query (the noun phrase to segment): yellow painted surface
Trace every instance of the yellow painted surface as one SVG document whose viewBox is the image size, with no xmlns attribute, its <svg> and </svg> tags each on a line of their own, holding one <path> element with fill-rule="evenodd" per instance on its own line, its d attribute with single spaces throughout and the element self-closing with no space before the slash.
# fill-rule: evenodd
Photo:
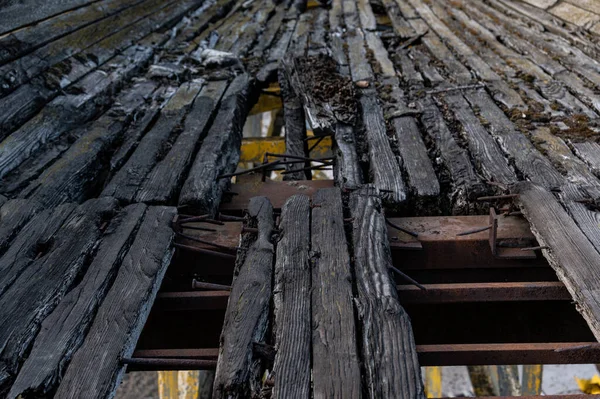
<svg viewBox="0 0 600 399">
<path fill-rule="evenodd" d="M 540 395 L 541 391 L 543 371 L 543 365 L 523 365 L 522 390 L 522 395 Z"/>
<path fill-rule="evenodd" d="M 425 391 L 427 398 L 442 398 L 442 367 L 425 367 Z"/>
<path fill-rule="evenodd" d="M 252 115 L 275 110 L 282 108 L 282 102 L 280 97 L 269 95 L 261 94 L 257 102 L 251 110 L 249 114 Z"/>
<path fill-rule="evenodd" d="M 321 6 L 321 5 L 318 1 L 314 0 L 308 0 L 307 3 L 307 9 L 309 9 Z"/>
<path fill-rule="evenodd" d="M 261 163 L 266 152 L 281 154 L 285 153 L 285 141 L 284 137 L 268 137 L 264 138 L 252 137 L 250 138 L 244 138 L 242 143 L 240 163 L 256 162 Z M 332 143 L 330 137 L 325 137 L 313 150 L 310 155 L 314 158 L 318 158 L 328 156 L 331 152 L 331 147 Z M 309 143 L 309 147 L 315 143 L 311 140 Z"/>
<path fill-rule="evenodd" d="M 178 399 L 178 371 L 158 371 L 158 383 L 159 399 Z"/>
<path fill-rule="evenodd" d="M 193 371 L 178 371 L 178 399 L 198 399 L 199 391 L 199 370 Z"/>
<path fill-rule="evenodd" d="M 590 379 L 580 379 L 576 377 L 575 378 L 580 389 L 583 393 L 588 394 L 600 394 L 600 376 L 596 374 Z"/>
</svg>

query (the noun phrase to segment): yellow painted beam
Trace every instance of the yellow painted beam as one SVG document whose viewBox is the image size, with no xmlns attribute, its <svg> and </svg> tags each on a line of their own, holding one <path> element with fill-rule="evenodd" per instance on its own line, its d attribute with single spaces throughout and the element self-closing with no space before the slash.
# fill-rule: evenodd
<svg viewBox="0 0 600 399">
<path fill-rule="evenodd" d="M 282 103 L 281 98 L 273 95 L 266 95 L 264 94 L 259 96 L 259 98 L 257 102 L 251 110 L 249 114 L 253 115 L 283 108 L 282 107 Z"/>
<path fill-rule="evenodd" d="M 530 396 L 537 395 L 541 394 L 542 381 L 543 373 L 543 365 L 523 365 L 522 376 L 522 391 L 521 395 L 524 396 L 528 395 Z"/>
<path fill-rule="evenodd" d="M 315 8 L 316 7 L 320 7 L 321 5 L 321 3 L 315 0 L 308 0 L 307 3 L 307 9 Z"/>
<path fill-rule="evenodd" d="M 199 395 L 199 370 L 193 371 L 178 371 L 178 399 L 198 399 Z"/>
<path fill-rule="evenodd" d="M 425 391 L 427 398 L 442 398 L 442 367 L 425 367 Z"/>
<path fill-rule="evenodd" d="M 266 152 L 283 154 L 285 151 L 285 137 L 249 137 L 242 140 L 240 163 L 245 162 L 255 162 L 259 163 L 263 161 L 263 157 Z M 315 158 L 324 157 L 330 155 L 332 142 L 330 137 L 325 137 L 312 151 L 310 155 Z M 315 142 L 311 140 L 309 146 Z"/>
<path fill-rule="evenodd" d="M 178 399 L 178 371 L 158 371 L 158 383 L 159 399 Z"/>
</svg>

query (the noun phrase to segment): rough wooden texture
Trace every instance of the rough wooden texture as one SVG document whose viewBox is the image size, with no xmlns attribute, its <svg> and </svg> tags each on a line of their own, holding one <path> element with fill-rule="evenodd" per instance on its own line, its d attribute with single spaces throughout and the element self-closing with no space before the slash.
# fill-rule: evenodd
<svg viewBox="0 0 600 399">
<path fill-rule="evenodd" d="M 306 139 L 306 123 L 301 99 L 291 86 L 290 79 L 286 72 L 287 67 L 279 68 L 279 81 L 283 103 L 284 118 L 285 124 L 285 153 L 290 155 L 304 157 L 308 157 L 308 147 Z M 284 180 L 310 180 L 312 176 L 311 170 L 304 171 L 298 170 L 311 165 L 310 162 L 304 164 L 300 163 L 286 165 L 286 171 L 292 171 L 296 170 L 296 172 L 284 175 Z"/>
<path fill-rule="evenodd" d="M 0 382 L 0 391 L 6 390 L 8 380 L 14 378 L 22 359 L 29 349 L 39 329 L 41 322 L 54 308 L 72 286 L 80 272 L 84 270 L 86 261 L 93 251 L 101 234 L 100 227 L 102 220 L 109 217 L 116 210 L 116 201 L 111 198 L 87 201 L 75 210 L 57 233 L 41 256 L 29 265 L 0 297 L 0 326 L 0 346 L 2 350 L 0 357 L 0 373 L 11 376 Z"/>
<path fill-rule="evenodd" d="M 339 123 L 335 126 L 334 145 L 334 150 L 336 154 L 336 162 L 334 170 L 338 186 L 343 189 L 354 189 L 359 187 L 363 181 L 362 172 L 359 166 L 358 157 L 355 144 L 356 143 L 354 127 L 343 123 Z"/>
<path fill-rule="evenodd" d="M 82 343 L 98 307 L 106 294 L 131 243 L 146 211 L 146 205 L 136 204 L 126 208 L 112 220 L 86 273 L 80 283 L 70 291 L 54 310 L 44 321 L 34 343 L 33 347 L 10 390 L 8 397 L 49 395 L 57 386 L 73 354 Z"/>
<path fill-rule="evenodd" d="M 577 308 L 584 317 L 597 339 L 600 339 L 600 303 L 598 293 L 598 284 L 600 273 L 600 266 L 597 260 L 600 255 L 574 221 L 558 202 L 552 193 L 540 187 L 528 182 L 522 182 L 515 185 L 511 191 L 519 195 L 518 202 L 525 216 L 530 223 L 532 230 L 540 245 L 547 246 L 542 252 L 556 272 L 559 278 L 565 285 L 577 303 Z"/>
<path fill-rule="evenodd" d="M 313 394 L 315 398 L 329 398 L 333 397 L 354 398 L 361 397 L 361 378 L 353 304 L 351 267 L 344 228 L 342 198 L 339 188 L 318 190 L 313 197 L 313 206 L 311 226 L 312 274 L 312 312 Z"/>
<path fill-rule="evenodd" d="M 136 344 L 172 255 L 171 242 L 173 235 L 171 223 L 176 213 L 175 207 L 150 207 L 147 211 L 135 239 L 124 257 L 115 280 L 102 303 L 80 348 L 75 352 L 55 395 L 56 398 L 103 398 L 113 396 L 126 367 L 120 363 L 120 358 L 131 357 Z"/>
<path fill-rule="evenodd" d="M 283 205 L 279 226 L 280 231 L 276 254 L 274 287 L 273 291 L 274 313 L 275 348 L 276 352 L 273 369 L 274 379 L 273 398 L 310 398 L 311 375 L 311 268 L 309 257 L 311 239 L 310 228 L 310 198 L 304 195 L 294 195 Z"/>
<path fill-rule="evenodd" d="M 103 190 L 102 195 L 113 196 L 121 201 L 128 203 L 133 201 L 145 178 L 155 165 L 164 150 L 164 147 L 172 135 L 177 134 L 176 130 L 182 121 L 202 87 L 202 83 L 194 82 L 189 82 L 181 85 L 162 111 L 160 116 L 150 131 L 144 135 L 137 148 L 125 164 Z"/>
<path fill-rule="evenodd" d="M 389 267 L 392 263 L 386 224 L 377 190 L 369 185 L 350 194 L 350 210 L 352 218 L 352 244 L 354 252 L 354 271 L 357 290 L 357 304 L 363 367 L 367 396 L 373 398 L 387 397 L 404 398 L 425 398 L 410 319 L 405 311 L 399 303 L 394 281 L 391 277 Z"/>
<path fill-rule="evenodd" d="M 0 255 L 5 251 L 22 228 L 35 214 L 41 210 L 41 206 L 36 201 L 32 201 L 20 199 L 6 200 L 0 209 Z"/>
<path fill-rule="evenodd" d="M 4 176 L 19 165 L 27 158 L 33 155 L 45 143 L 54 140 L 69 130 L 87 121 L 95 116 L 106 107 L 106 103 L 112 91 L 119 87 L 125 79 L 129 77 L 150 59 L 153 52 L 151 48 L 139 45 L 131 48 L 123 54 L 116 57 L 114 61 L 119 67 L 105 71 L 100 69 L 88 75 L 77 85 L 72 94 L 57 97 L 38 114 L 19 129 L 0 143 L 0 177 Z"/>
<path fill-rule="evenodd" d="M 200 213 L 209 213 L 214 214 L 217 210 L 224 188 L 227 184 L 227 180 L 217 178 L 221 175 L 233 172 L 237 166 L 239 159 L 243 125 L 248 111 L 253 82 L 248 75 L 244 74 L 236 77 L 232 82 L 224 95 L 218 112 L 197 154 L 187 179 L 183 185 L 179 199 L 179 206 L 186 206 Z"/>
<path fill-rule="evenodd" d="M 600 178 L 600 144 L 593 142 L 583 142 L 581 143 L 572 143 L 574 150 L 575 154 L 581 158 L 590 168 L 593 173 Z"/>
<path fill-rule="evenodd" d="M 249 227 L 258 228 L 258 233 L 245 233 L 242 239 L 242 247 L 236 260 L 236 274 L 231 290 L 220 340 L 219 354 L 214 385 L 213 398 L 244 398 L 253 396 L 260 390 L 261 362 L 253 353 L 253 343 L 264 343 L 267 333 L 272 284 L 274 252 L 274 246 L 272 242 L 273 226 L 273 209 L 267 197 L 254 197 L 249 202 L 247 219 Z"/>
<path fill-rule="evenodd" d="M 191 109 L 185 120 L 183 131 L 179 135 L 166 156 L 157 164 L 147 177 L 136 197 L 136 201 L 152 203 L 169 203 L 175 198 L 189 168 L 194 153 L 205 136 L 211 121 L 218 107 L 221 98 L 227 87 L 227 81 L 217 81 L 208 83 L 197 96 Z"/>
</svg>

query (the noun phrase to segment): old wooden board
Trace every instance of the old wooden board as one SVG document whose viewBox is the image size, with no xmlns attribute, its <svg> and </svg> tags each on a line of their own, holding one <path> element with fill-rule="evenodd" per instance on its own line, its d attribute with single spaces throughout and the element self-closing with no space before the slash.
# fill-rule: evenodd
<svg viewBox="0 0 600 399">
<path fill-rule="evenodd" d="M 113 395 L 125 370 L 125 366 L 120 359 L 130 357 L 146 319 L 172 255 L 171 242 L 173 235 L 171 228 L 171 222 L 176 212 L 174 208 L 166 207 L 150 207 L 146 213 L 133 242 L 124 257 L 115 280 L 101 305 L 81 346 L 73 355 L 56 393 L 55 398 L 102 398 Z"/>
</svg>

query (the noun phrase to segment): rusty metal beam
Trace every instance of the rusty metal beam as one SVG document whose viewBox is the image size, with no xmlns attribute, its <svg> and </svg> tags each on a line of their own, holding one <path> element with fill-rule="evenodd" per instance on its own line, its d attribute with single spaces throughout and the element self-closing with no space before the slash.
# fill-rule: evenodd
<svg viewBox="0 0 600 399">
<path fill-rule="evenodd" d="M 520 343 L 498 344 L 454 344 L 432 345 L 416 345 L 420 366 L 492 365 L 521 364 L 579 364 L 600 363 L 600 344 L 593 342 L 576 342 L 572 343 Z M 148 367 L 160 367 L 168 365 L 174 368 L 178 362 L 183 367 L 190 367 L 194 369 L 201 366 L 204 370 L 211 360 L 216 360 L 218 353 L 218 348 L 204 348 L 200 349 L 140 350 L 136 350 L 133 355 L 136 365 Z M 198 361 L 197 367 L 190 361 Z M 164 360 L 163 364 L 157 360 Z"/>
</svg>

